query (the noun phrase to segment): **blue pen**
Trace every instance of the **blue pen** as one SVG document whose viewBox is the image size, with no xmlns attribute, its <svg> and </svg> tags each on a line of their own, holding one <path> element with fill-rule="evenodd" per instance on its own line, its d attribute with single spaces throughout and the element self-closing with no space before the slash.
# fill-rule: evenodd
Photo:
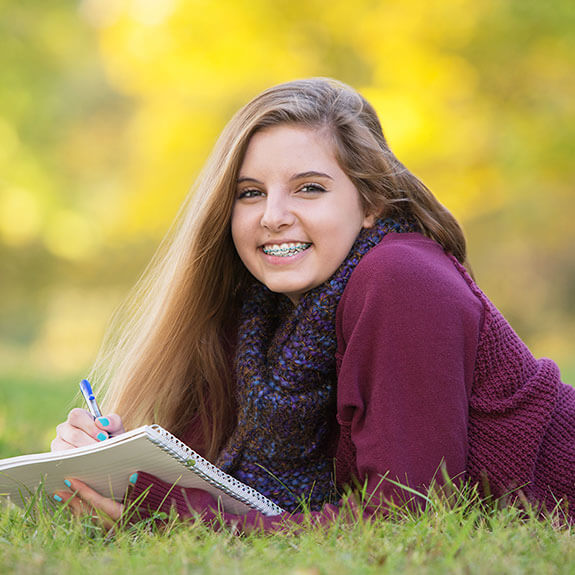
<svg viewBox="0 0 575 575">
<path fill-rule="evenodd" d="M 88 380 L 84 379 L 80 383 L 80 389 L 90 411 L 94 418 L 97 418 L 103 416 L 100 410 L 90 384 Z"/>
</svg>

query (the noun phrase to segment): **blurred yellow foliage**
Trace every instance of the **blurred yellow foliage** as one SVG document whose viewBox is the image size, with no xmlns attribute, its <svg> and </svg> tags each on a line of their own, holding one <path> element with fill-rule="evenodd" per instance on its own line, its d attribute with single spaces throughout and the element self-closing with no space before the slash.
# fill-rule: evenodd
<svg viewBox="0 0 575 575">
<path fill-rule="evenodd" d="M 18 188 L 5 189 L 0 199 L 0 231 L 3 241 L 8 245 L 19 245 L 27 243 L 38 236 L 40 231 L 41 211 L 37 197 L 29 190 Z M 18 217 L 13 216 L 18 213 Z"/>
<path fill-rule="evenodd" d="M 63 369 L 84 365 L 117 296 L 132 283 L 168 226 L 219 133 L 236 109 L 265 87 L 297 77 L 334 76 L 356 87 L 375 105 L 393 150 L 463 223 L 469 234 L 472 262 L 484 288 L 536 351 L 570 357 L 575 321 L 575 265 L 571 250 L 575 237 L 571 221 L 574 208 L 575 94 L 575 12 L 571 0 L 558 0 L 551 9 L 540 3 L 510 0 L 504 2 L 464 0 L 354 0 L 85 0 L 56 6 L 5 0 L 1 22 L 0 65 L 0 250 L 0 349 L 21 347 Z"/>
</svg>

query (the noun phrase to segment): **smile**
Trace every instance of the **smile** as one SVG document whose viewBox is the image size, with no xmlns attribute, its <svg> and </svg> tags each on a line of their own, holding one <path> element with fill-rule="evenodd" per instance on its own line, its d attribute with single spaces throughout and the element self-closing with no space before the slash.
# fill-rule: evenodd
<svg viewBox="0 0 575 575">
<path fill-rule="evenodd" d="M 262 246 L 262 249 L 265 254 L 280 257 L 287 257 L 292 256 L 304 251 L 309 248 L 313 244 L 309 243 L 284 243 L 280 244 L 273 244 Z"/>
</svg>

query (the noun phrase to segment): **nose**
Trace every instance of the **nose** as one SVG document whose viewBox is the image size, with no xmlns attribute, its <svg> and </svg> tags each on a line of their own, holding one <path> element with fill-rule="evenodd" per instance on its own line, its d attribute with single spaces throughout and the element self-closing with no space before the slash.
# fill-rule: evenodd
<svg viewBox="0 0 575 575">
<path fill-rule="evenodd" d="M 263 227 L 271 231 L 278 231 L 293 224 L 295 220 L 295 215 L 291 209 L 289 199 L 280 193 L 278 194 L 268 193 L 265 204 L 265 208 L 260 222 Z"/>
</svg>

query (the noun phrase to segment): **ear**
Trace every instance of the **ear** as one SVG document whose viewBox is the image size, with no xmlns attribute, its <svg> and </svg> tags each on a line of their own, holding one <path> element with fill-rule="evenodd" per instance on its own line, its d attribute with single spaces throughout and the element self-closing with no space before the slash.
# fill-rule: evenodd
<svg viewBox="0 0 575 575">
<path fill-rule="evenodd" d="M 375 224 L 377 217 L 375 214 L 371 213 L 367 213 L 364 218 L 363 224 L 362 228 L 372 228 Z"/>
</svg>

